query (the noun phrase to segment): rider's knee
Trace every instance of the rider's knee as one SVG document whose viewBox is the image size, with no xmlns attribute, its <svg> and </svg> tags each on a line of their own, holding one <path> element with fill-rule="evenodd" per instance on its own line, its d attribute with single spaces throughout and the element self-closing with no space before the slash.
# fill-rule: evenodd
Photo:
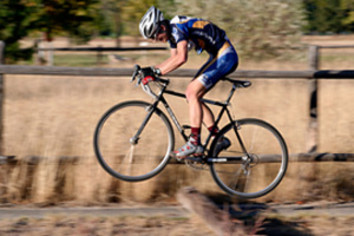
<svg viewBox="0 0 354 236">
<path fill-rule="evenodd" d="M 189 87 L 188 86 L 185 92 L 186 98 L 188 102 L 191 101 L 200 99 L 198 97 L 198 96 L 197 92 L 191 88 Z"/>
</svg>

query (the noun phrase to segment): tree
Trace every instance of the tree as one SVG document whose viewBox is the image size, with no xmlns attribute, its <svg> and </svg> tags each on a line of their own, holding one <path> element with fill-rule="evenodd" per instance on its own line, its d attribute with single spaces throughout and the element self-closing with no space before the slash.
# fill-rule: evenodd
<svg viewBox="0 0 354 236">
<path fill-rule="evenodd" d="M 36 10 L 36 4 L 32 1 L 22 1 L 2 0 L 0 3 L 0 39 L 5 42 L 5 56 L 8 60 L 13 61 L 17 58 L 27 59 L 31 57 L 33 50 L 29 49 L 24 50 L 20 50 L 19 45 L 19 40 L 27 36 L 29 32 L 35 29 L 34 23 L 35 19 L 33 19 L 32 15 Z"/>
<path fill-rule="evenodd" d="M 100 10 L 96 24 L 99 26 L 100 30 L 99 29 L 100 35 L 112 35 L 117 38 L 117 46 L 119 46 L 119 37 L 124 33 L 135 36 L 140 36 L 138 29 L 138 26 L 141 18 L 145 13 L 150 6 L 155 6 L 165 11 L 165 17 L 172 17 L 167 13 L 172 13 L 174 8 L 176 7 L 174 0 L 100 0 Z"/>
<path fill-rule="evenodd" d="M 116 37 L 116 46 L 119 47 L 120 45 L 120 39 L 119 39 L 123 33 L 124 29 L 123 13 L 124 5 L 125 7 L 127 1 L 125 0 L 101 0 L 100 3 L 99 12 L 97 16 L 97 24 L 99 28 L 100 35 L 108 35 Z"/>
<path fill-rule="evenodd" d="M 342 19 L 342 23 L 347 31 L 352 32 L 354 32 L 354 0 L 342 0 L 341 3 L 341 7 L 345 12 L 346 13 L 344 19 Z"/>
<path fill-rule="evenodd" d="M 96 0 L 79 0 L 75 1 L 69 0 L 36 0 L 38 5 L 37 11 L 36 30 L 44 31 L 46 40 L 51 41 L 55 34 L 59 34 L 65 32 L 79 41 L 87 41 L 90 37 L 94 31 L 93 16 L 97 6 L 93 5 L 99 2 Z"/>
<path fill-rule="evenodd" d="M 0 38 L 6 43 L 5 56 L 9 62 L 19 59 L 29 59 L 33 53 L 33 48 L 22 50 L 19 47 L 19 41 L 27 36 L 32 32 L 45 32 L 45 38 L 49 41 L 53 39 L 54 35 L 65 33 L 79 40 L 84 41 L 89 39 L 94 29 L 93 20 L 94 8 L 98 0 L 79 0 L 75 1 L 67 0 L 23 0 L 19 1 L 7 0 L 2 0 L 0 3 Z"/>
<path fill-rule="evenodd" d="M 354 32 L 354 0 L 304 0 L 303 4 L 306 11 L 306 18 L 308 23 L 305 29 L 305 33 L 333 33 L 350 32 Z"/>
</svg>

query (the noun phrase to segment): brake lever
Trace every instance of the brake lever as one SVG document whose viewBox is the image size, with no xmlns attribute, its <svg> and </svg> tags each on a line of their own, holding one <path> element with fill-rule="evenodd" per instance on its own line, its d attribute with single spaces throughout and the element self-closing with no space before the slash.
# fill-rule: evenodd
<svg viewBox="0 0 354 236">
<path fill-rule="evenodd" d="M 139 65 L 135 65 L 134 68 L 134 69 L 131 81 L 132 83 L 134 81 L 140 72 L 141 68 Z M 139 84 L 139 81 L 138 82 Z"/>
</svg>

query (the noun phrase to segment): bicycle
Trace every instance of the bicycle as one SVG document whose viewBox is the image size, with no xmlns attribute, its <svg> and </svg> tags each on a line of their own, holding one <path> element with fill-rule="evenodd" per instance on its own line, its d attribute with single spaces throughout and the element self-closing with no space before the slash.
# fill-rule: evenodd
<svg viewBox="0 0 354 236">
<path fill-rule="evenodd" d="M 188 138 L 185 131 L 190 127 L 181 125 L 165 98 L 166 94 L 178 97 L 185 98 L 184 94 L 167 89 L 170 79 L 159 78 L 149 83 L 142 83 L 141 68 L 136 64 L 131 82 L 137 79 L 137 87 L 140 83 L 143 90 L 155 100 L 151 103 L 143 101 L 128 101 L 117 104 L 107 111 L 99 121 L 94 134 L 94 147 L 97 158 L 100 164 L 110 175 L 121 180 L 134 182 L 146 180 L 160 173 L 165 167 L 173 155 L 170 153 L 174 150 L 175 138 L 174 132 L 170 121 L 158 105 L 162 103 L 175 126 L 183 139 L 187 142 Z M 243 198 L 255 198 L 260 197 L 270 192 L 280 183 L 286 172 L 288 161 L 288 152 L 286 144 L 280 133 L 270 124 L 259 119 L 248 118 L 237 120 L 233 120 L 229 107 L 231 98 L 237 89 L 252 86 L 250 81 L 223 78 L 223 80 L 230 82 L 232 87 L 225 102 L 203 99 L 204 103 L 221 107 L 214 124 L 218 125 L 225 113 L 230 122 L 220 130 L 218 134 L 213 138 L 210 132 L 203 145 L 205 152 L 202 157 L 188 157 L 183 161 L 187 164 L 197 166 L 209 166 L 213 178 L 219 187 L 227 193 Z M 222 150 L 217 146 L 218 142 L 226 137 L 231 141 L 230 146 Z M 153 83 L 157 85 L 157 92 L 153 91 L 149 85 Z M 266 173 L 266 177 L 262 179 L 256 176 L 261 172 Z"/>
</svg>

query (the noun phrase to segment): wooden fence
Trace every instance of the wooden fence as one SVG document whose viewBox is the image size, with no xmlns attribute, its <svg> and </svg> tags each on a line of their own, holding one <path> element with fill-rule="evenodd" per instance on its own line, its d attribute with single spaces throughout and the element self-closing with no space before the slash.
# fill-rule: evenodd
<svg viewBox="0 0 354 236">
<path fill-rule="evenodd" d="M 124 77 L 132 75 L 133 69 L 127 68 L 96 68 L 78 67 L 34 66 L 6 65 L 0 65 L 0 75 L 5 74 L 18 74 L 41 75 L 51 75 L 74 76 L 95 76 L 93 77 L 101 76 Z M 292 79 L 296 78 L 303 79 L 354 79 L 354 70 L 317 70 L 289 71 L 274 71 L 252 70 L 237 70 L 237 71 L 229 75 L 230 78 L 242 78 L 265 79 L 263 78 L 272 79 Z M 198 70 L 192 69 L 179 69 L 169 74 L 170 77 L 185 77 L 192 78 Z"/>
<path fill-rule="evenodd" d="M 68 67 L 55 67 L 51 66 L 47 67 L 41 66 L 29 66 L 7 65 L 1 65 L 4 45 L 1 41 L 0 44 L 0 145 L 2 145 L 1 135 L 2 133 L 2 116 L 3 92 L 3 74 L 19 74 L 42 75 L 81 76 L 111 76 L 115 77 L 124 76 L 131 76 L 132 72 L 132 69 L 118 68 L 90 68 Z M 262 70 L 245 71 L 239 70 L 228 76 L 232 78 L 251 78 L 255 79 L 259 78 L 278 79 L 292 79 L 296 78 L 301 79 L 310 79 L 314 82 L 313 91 L 310 97 L 313 99 L 311 96 L 317 96 L 315 92 L 317 89 L 316 87 L 317 79 L 354 79 L 354 70 L 318 70 L 314 69 L 319 65 L 315 63 L 312 69 L 301 71 L 260 71 Z M 171 73 L 169 76 L 182 77 L 193 77 L 197 71 L 190 69 L 181 69 Z M 332 157 L 325 160 L 349 161 L 353 161 L 354 154 L 333 154 Z M 310 148 L 308 151 L 314 152 L 311 159 L 312 161 L 320 160 L 323 155 L 315 153 L 316 149 Z M 309 133 L 315 133 L 315 135 L 309 135 L 309 137 L 314 137 L 315 139 L 307 141 L 314 144 L 312 146 L 316 145 L 316 136 L 317 130 L 309 130 Z M 314 57 L 318 52 L 318 48 L 310 48 L 310 55 Z M 317 122 L 316 117 L 314 117 L 310 122 Z M 347 158 L 338 158 L 338 156 L 344 156 Z M 2 147 L 0 146 L 0 154 L 1 156 Z M 317 127 L 310 124 L 309 127 Z"/>
<path fill-rule="evenodd" d="M 354 45 L 334 45 L 328 46 L 312 45 L 308 45 L 308 57 L 309 69 L 313 70 L 317 70 L 319 69 L 320 59 L 320 53 L 321 49 L 337 49 L 350 48 L 354 48 Z"/>
<path fill-rule="evenodd" d="M 0 155 L 2 154 L 3 138 L 2 133 L 3 135 L 3 97 L 4 93 L 3 84 L 3 73 L 0 73 Z M 4 62 L 4 55 L 5 43 L 2 41 L 0 41 L 0 67 Z"/>
<path fill-rule="evenodd" d="M 42 48 L 37 45 L 35 48 L 36 54 L 37 52 L 37 57 L 36 64 L 41 64 L 40 62 L 45 60 L 44 57 L 43 52 L 47 52 L 48 53 L 47 58 L 47 65 L 52 66 L 54 65 L 54 52 L 56 51 L 67 52 L 96 52 L 96 64 L 99 65 L 101 64 L 104 52 L 112 52 L 133 51 L 165 51 L 169 49 L 170 48 L 164 47 L 123 47 L 125 48 L 119 47 L 104 47 L 100 46 L 96 47 L 69 47 L 47 48 Z"/>
<path fill-rule="evenodd" d="M 56 51 L 62 51 L 69 52 L 67 51 L 76 52 L 97 52 L 97 64 L 100 64 L 102 57 L 102 52 L 111 52 L 134 51 L 161 51 L 168 50 L 168 47 L 123 47 L 125 48 L 117 47 L 100 47 L 102 46 L 94 47 L 69 47 L 47 48 L 41 48 L 37 46 L 36 49 L 37 54 L 37 58 L 43 57 L 39 54 L 46 51 L 50 54 L 49 66 L 53 66 L 53 53 Z M 354 45 L 333 45 L 329 46 L 311 45 L 305 45 L 307 46 L 292 48 L 295 50 L 299 50 L 308 48 L 308 64 L 310 70 L 318 70 L 320 62 L 320 53 L 321 49 L 335 49 L 350 48 L 354 48 Z"/>
</svg>

